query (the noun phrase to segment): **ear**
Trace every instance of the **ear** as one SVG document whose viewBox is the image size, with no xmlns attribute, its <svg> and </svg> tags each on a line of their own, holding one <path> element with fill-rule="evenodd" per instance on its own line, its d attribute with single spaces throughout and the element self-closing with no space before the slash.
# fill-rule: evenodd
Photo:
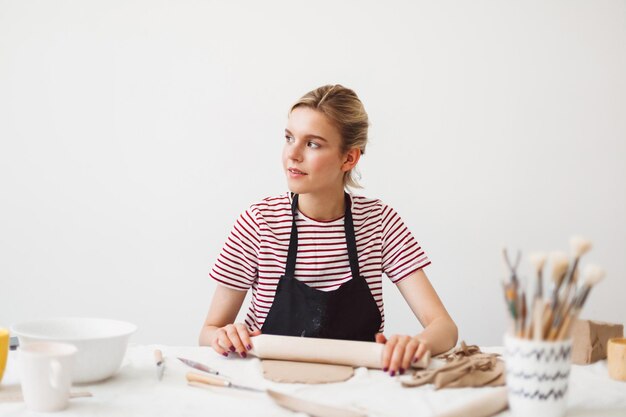
<svg viewBox="0 0 626 417">
<path fill-rule="evenodd" d="M 347 172 L 354 168 L 357 164 L 361 156 L 361 152 L 359 148 L 352 148 L 344 154 L 343 162 L 344 161 L 341 168 L 343 172 Z"/>
</svg>

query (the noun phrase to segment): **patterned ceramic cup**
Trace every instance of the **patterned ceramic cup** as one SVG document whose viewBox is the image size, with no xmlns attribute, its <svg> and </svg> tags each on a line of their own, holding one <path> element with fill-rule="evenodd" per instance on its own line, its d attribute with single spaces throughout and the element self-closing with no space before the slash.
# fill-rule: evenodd
<svg viewBox="0 0 626 417">
<path fill-rule="evenodd" d="M 561 417 L 565 415 L 567 402 L 567 394 L 571 363 L 571 356 L 572 344 L 571 340 L 559 341 L 535 341 L 527 339 L 521 339 L 506 335 L 504 339 L 505 349 L 504 357 L 506 366 L 506 375 L 509 407 L 515 416 Z"/>
</svg>

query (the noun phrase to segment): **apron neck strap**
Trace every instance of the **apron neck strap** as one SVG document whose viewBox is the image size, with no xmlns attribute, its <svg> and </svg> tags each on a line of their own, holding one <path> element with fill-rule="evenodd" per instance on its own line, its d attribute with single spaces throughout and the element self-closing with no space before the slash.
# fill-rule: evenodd
<svg viewBox="0 0 626 417">
<path fill-rule="evenodd" d="M 353 221 L 351 210 L 351 200 L 349 194 L 344 192 L 345 202 L 344 225 L 347 246 L 350 265 L 353 279 L 360 277 L 360 273 L 358 261 L 358 256 Z M 298 203 L 298 194 L 292 194 L 292 204 L 291 208 L 292 214 L 292 225 L 285 274 L 286 277 L 294 277 L 297 258 L 298 238 L 298 233 L 296 224 L 296 220 Z"/>
</svg>

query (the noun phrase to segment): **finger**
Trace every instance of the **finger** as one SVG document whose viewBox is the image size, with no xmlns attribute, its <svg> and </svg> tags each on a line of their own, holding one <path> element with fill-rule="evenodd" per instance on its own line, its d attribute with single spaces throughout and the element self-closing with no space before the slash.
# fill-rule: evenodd
<svg viewBox="0 0 626 417">
<path fill-rule="evenodd" d="M 415 356 L 415 354 L 420 344 L 419 340 L 415 338 L 411 338 L 407 344 L 404 353 L 401 363 L 401 369 L 408 370 Z"/>
<path fill-rule="evenodd" d="M 405 349 L 408 342 L 409 337 L 400 337 L 394 348 L 389 367 L 391 376 L 394 376 L 398 371 L 401 375 L 405 369 L 401 367 L 402 363 L 402 360 L 404 356 Z"/>
<path fill-rule="evenodd" d="M 413 360 L 413 362 L 417 362 L 418 361 L 425 355 L 428 350 L 428 345 L 427 345 L 424 343 L 420 343 L 416 352 L 415 353 Z"/>
<path fill-rule="evenodd" d="M 234 351 L 234 347 L 228 335 L 227 334 L 226 329 L 222 329 L 222 330 L 219 335 L 218 339 L 219 343 L 225 351 L 226 353 L 227 354 L 223 356 L 228 356 L 228 353 Z"/>
<path fill-rule="evenodd" d="M 383 333 L 377 333 L 375 336 L 375 342 L 377 343 L 381 343 L 383 344 L 387 342 L 387 340 Z"/>
<path fill-rule="evenodd" d="M 235 325 L 239 338 L 241 341 L 243 346 L 243 350 L 239 350 L 240 357 L 246 358 L 247 354 L 246 351 L 251 349 L 251 343 L 250 339 L 249 332 L 246 326 L 242 324 Z"/>
<path fill-rule="evenodd" d="M 249 348 L 247 349 L 250 350 L 254 347 L 252 340 L 253 337 L 258 336 L 262 334 L 261 330 L 257 328 L 258 329 L 256 329 L 249 333 L 250 339 L 250 345 L 245 347 Z"/>
<path fill-rule="evenodd" d="M 389 369 L 391 359 L 394 348 L 397 341 L 397 337 L 392 336 L 389 340 L 387 340 L 384 346 L 382 356 L 382 367 L 384 372 L 387 372 Z"/>
<path fill-rule="evenodd" d="M 225 330 L 233 346 L 229 349 L 233 352 L 242 352 L 246 350 L 239 336 L 238 329 L 233 325 L 228 325 Z"/>
<path fill-rule="evenodd" d="M 215 335 L 212 339 L 210 344 L 213 349 L 219 354 L 226 356 L 228 356 L 228 354 L 226 350 L 221 346 L 220 341 L 220 334 L 224 332 L 223 331 L 222 329 L 217 329 Z"/>
</svg>

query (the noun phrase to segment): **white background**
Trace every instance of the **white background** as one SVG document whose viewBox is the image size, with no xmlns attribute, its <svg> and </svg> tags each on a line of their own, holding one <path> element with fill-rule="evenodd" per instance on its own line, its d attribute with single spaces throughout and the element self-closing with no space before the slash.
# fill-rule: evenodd
<svg viewBox="0 0 626 417">
<path fill-rule="evenodd" d="M 370 143 L 361 164 L 364 188 L 357 193 L 380 198 L 398 211 L 434 262 L 426 271 L 460 329 L 460 337 L 470 343 L 499 344 L 507 323 L 500 281 L 507 276 L 500 257 L 502 245 L 525 251 L 567 249 L 570 235 L 580 234 L 594 241 L 594 250 L 582 261 L 604 265 L 609 275 L 591 295 L 582 316 L 623 323 L 626 316 L 626 60 L 626 3 L 622 1 L 343 1 L 232 1 L 0 1 L 0 326 L 28 319 L 65 315 L 121 318 L 138 324 L 137 342 L 194 345 L 216 284 L 206 276 L 238 214 L 258 199 L 287 191 L 279 159 L 288 108 L 301 94 L 326 83 L 340 83 L 357 90 L 371 118 Z M 416 333 L 420 328 L 396 288 L 383 278 L 388 332 Z M 532 274 L 526 257 L 520 270 L 530 282 Z"/>
</svg>

